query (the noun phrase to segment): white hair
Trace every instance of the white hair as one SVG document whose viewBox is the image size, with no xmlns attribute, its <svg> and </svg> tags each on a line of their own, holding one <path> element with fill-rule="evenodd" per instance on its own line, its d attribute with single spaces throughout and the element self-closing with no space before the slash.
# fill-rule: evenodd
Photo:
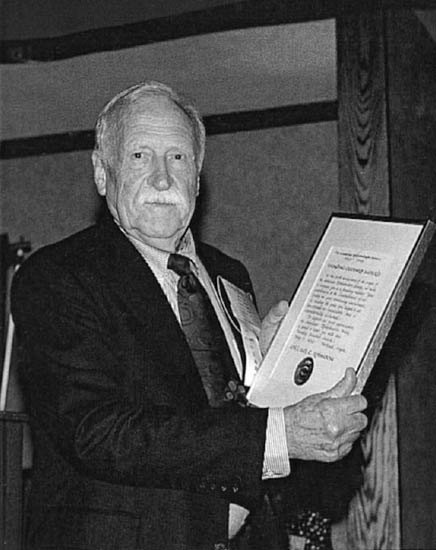
<svg viewBox="0 0 436 550">
<path fill-rule="evenodd" d="M 108 140 L 108 136 L 114 133 L 115 126 L 120 123 L 120 113 L 137 99 L 147 95 L 165 97 L 171 101 L 184 112 L 190 123 L 194 139 L 195 151 L 195 157 L 198 171 L 200 171 L 204 157 L 205 149 L 205 128 L 200 114 L 194 105 L 188 100 L 177 93 L 167 85 L 157 81 L 145 81 L 132 86 L 122 91 L 112 98 L 104 107 L 98 116 L 95 129 L 95 145 L 94 150 L 100 152 L 104 152 Z"/>
</svg>

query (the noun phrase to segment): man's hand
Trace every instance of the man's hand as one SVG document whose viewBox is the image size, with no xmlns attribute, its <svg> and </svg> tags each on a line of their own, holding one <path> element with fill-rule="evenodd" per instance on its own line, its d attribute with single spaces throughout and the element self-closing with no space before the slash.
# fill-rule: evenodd
<svg viewBox="0 0 436 550">
<path fill-rule="evenodd" d="M 262 321 L 259 339 L 259 343 L 262 355 L 264 357 L 282 321 L 288 310 L 289 306 L 286 301 L 282 300 L 272 307 Z"/>
<path fill-rule="evenodd" d="M 367 406 L 367 400 L 361 395 L 351 395 L 356 383 L 356 376 L 353 369 L 348 368 L 343 378 L 333 387 L 328 391 L 310 396 L 298 403 L 284 409 L 287 440 L 290 458 L 328 462 L 333 462 L 342 458 L 348 454 L 353 444 L 367 424 L 367 418 L 362 412 Z"/>
</svg>

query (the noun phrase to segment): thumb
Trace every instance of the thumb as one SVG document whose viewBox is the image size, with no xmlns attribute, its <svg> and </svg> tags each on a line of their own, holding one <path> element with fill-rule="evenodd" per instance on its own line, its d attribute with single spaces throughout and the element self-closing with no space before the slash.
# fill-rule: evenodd
<svg viewBox="0 0 436 550">
<path fill-rule="evenodd" d="M 286 301 L 282 300 L 272 307 L 262 321 L 260 334 L 259 338 L 259 342 L 262 355 L 265 355 L 288 309 L 288 304 Z"/>
<path fill-rule="evenodd" d="M 281 300 L 271 308 L 263 320 L 263 323 L 268 324 L 276 324 L 283 319 L 287 312 L 289 307 L 288 303 L 284 300 Z"/>
<path fill-rule="evenodd" d="M 350 395 L 357 383 L 357 379 L 355 371 L 351 368 L 347 368 L 343 377 L 338 383 L 324 393 L 324 397 L 335 398 L 345 397 Z"/>
</svg>

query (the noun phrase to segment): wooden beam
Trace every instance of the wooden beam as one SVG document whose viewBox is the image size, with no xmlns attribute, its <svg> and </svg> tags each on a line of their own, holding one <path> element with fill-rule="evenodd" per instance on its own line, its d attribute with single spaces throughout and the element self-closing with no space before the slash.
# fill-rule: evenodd
<svg viewBox="0 0 436 550">
<path fill-rule="evenodd" d="M 368 0 L 364 2 L 357 0 L 297 0 L 291 2 L 287 0 L 243 0 L 233 3 L 176 15 L 147 20 L 125 25 L 94 29 L 58 37 L 20 40 L 5 40 L 0 42 L 0 63 L 21 63 L 32 60 L 39 61 L 53 61 L 103 51 L 111 51 L 202 34 L 254 27 L 286 24 L 338 17 L 349 14 L 372 11 L 381 7 L 390 7 L 394 9 L 409 7 L 420 9 L 434 7 L 434 0 Z"/>
<path fill-rule="evenodd" d="M 204 117 L 207 135 L 212 135 L 287 126 L 337 120 L 337 104 L 334 100 L 330 102 L 320 102 L 301 105 L 293 105 L 261 110 L 248 111 L 211 115 Z M 94 131 L 90 130 L 80 131 L 7 140 L 0 142 L 0 159 L 8 159 L 92 149 L 94 145 Z"/>
</svg>

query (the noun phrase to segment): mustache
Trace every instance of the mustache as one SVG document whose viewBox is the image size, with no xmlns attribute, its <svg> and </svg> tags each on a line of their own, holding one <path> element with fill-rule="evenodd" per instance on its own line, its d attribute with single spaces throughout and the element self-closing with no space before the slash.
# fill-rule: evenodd
<svg viewBox="0 0 436 550">
<path fill-rule="evenodd" d="M 180 193 L 175 190 L 165 190 L 167 191 L 156 192 L 146 195 L 144 202 L 146 203 L 169 204 L 179 204 L 184 201 L 182 197 L 181 197 Z"/>
</svg>

